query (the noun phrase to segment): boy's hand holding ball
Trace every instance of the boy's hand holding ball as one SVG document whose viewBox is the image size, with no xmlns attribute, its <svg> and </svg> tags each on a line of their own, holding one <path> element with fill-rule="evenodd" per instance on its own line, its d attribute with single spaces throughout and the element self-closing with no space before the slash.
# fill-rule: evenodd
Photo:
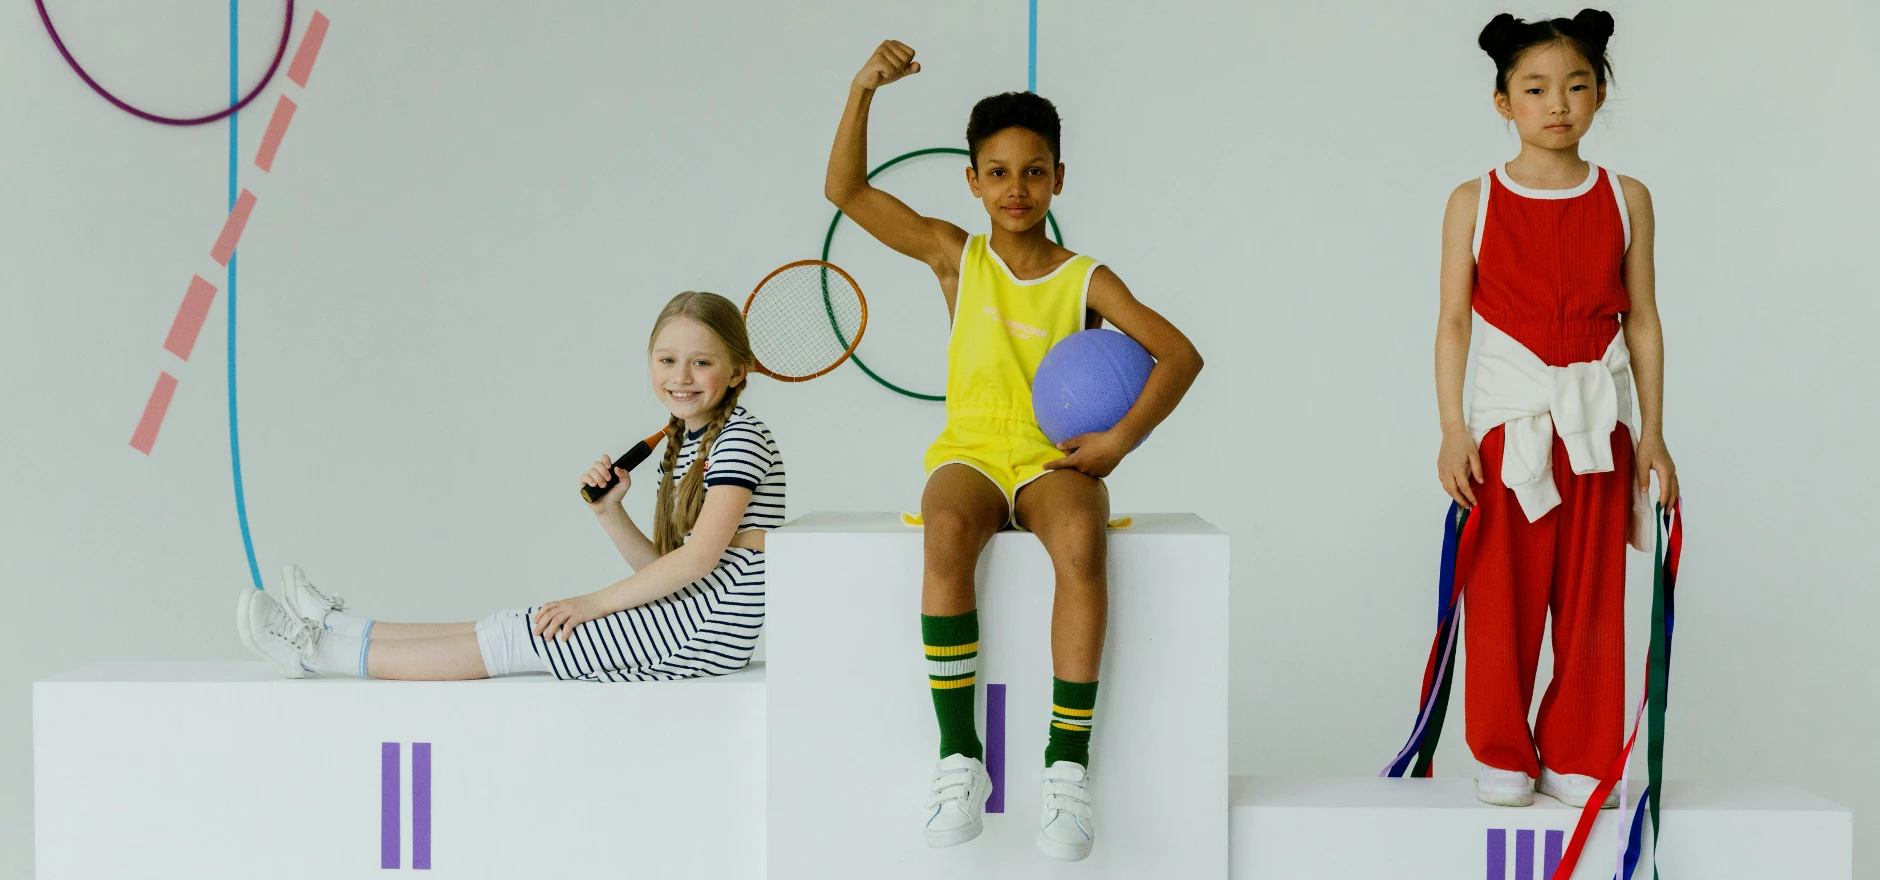
<svg viewBox="0 0 1880 880">
<path fill-rule="evenodd" d="M 1077 435 L 1057 444 L 1057 448 L 1068 453 L 1065 457 L 1044 463 L 1043 467 L 1048 470 L 1072 468 L 1094 477 L 1101 478 L 1107 477 L 1133 448 L 1134 444 L 1118 436 L 1115 430 Z"/>
</svg>

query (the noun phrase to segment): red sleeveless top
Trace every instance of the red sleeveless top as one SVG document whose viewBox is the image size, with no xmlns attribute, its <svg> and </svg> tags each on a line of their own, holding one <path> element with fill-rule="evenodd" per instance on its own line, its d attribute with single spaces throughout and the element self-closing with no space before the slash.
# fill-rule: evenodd
<svg viewBox="0 0 1880 880">
<path fill-rule="evenodd" d="M 1617 317 L 1630 310 L 1630 298 L 1623 282 L 1623 262 L 1629 243 L 1629 220 L 1616 174 L 1589 163 L 1587 182 L 1568 190 L 1531 190 L 1507 179 L 1504 165 L 1483 176 L 1476 228 L 1476 277 L 1471 305 L 1478 315 L 1519 342 L 1552 367 L 1601 359 L 1620 326 Z"/>
</svg>

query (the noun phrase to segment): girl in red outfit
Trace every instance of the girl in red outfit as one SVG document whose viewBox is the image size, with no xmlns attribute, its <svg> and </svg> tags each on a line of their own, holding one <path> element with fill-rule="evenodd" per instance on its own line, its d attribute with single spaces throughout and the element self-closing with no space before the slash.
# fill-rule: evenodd
<svg viewBox="0 0 1880 880">
<path fill-rule="evenodd" d="M 1522 149 L 1516 158 L 1455 189 L 1444 218 L 1440 320 L 1434 361 L 1443 437 L 1437 472 L 1446 492 L 1471 512 L 1457 561 L 1465 602 L 1467 743 L 1483 768 L 1476 784 L 1481 801 L 1510 806 L 1529 805 L 1535 790 L 1581 807 L 1623 746 L 1625 544 L 1652 523 L 1641 502 L 1655 471 L 1663 504 L 1678 497 L 1674 465 L 1662 437 L 1663 348 L 1654 290 L 1652 206 L 1645 185 L 1582 160 L 1578 147 L 1606 96 L 1606 45 L 1614 27 L 1610 14 L 1587 8 L 1571 19 L 1525 22 L 1503 13 L 1490 22 L 1478 39 L 1497 67 L 1494 105 L 1519 133 Z M 1550 613 L 1553 621 L 1554 677 L 1545 691 L 1532 732 L 1527 724 L 1541 640 Z M 1482 318 L 1468 417 L 1462 403 L 1474 313 Z"/>
</svg>

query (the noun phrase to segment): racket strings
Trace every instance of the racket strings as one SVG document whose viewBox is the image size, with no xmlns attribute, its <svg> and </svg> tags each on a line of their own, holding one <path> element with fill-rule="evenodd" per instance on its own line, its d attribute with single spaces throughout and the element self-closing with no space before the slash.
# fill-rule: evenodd
<svg viewBox="0 0 1880 880">
<path fill-rule="evenodd" d="M 766 280 L 753 295 L 746 312 L 747 330 L 754 354 L 762 367 L 779 377 L 806 378 L 830 369 L 850 353 L 864 326 L 865 310 L 861 295 L 845 275 L 825 265 L 808 264 L 785 269 Z"/>
</svg>

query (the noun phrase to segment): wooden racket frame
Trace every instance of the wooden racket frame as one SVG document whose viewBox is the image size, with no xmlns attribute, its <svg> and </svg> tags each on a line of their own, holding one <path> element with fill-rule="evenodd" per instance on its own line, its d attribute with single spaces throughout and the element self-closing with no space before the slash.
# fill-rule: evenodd
<svg viewBox="0 0 1880 880">
<path fill-rule="evenodd" d="M 843 278 L 856 293 L 861 309 L 861 322 L 843 354 L 827 367 L 810 375 L 800 376 L 788 376 L 779 374 L 764 365 L 760 360 L 756 362 L 756 371 L 778 381 L 793 383 L 807 381 L 829 373 L 847 361 L 856 350 L 866 330 L 868 315 L 868 306 L 862 289 L 848 273 L 840 267 L 823 260 L 809 259 L 791 262 L 772 271 L 756 285 L 743 306 L 742 313 L 748 324 L 748 315 L 756 296 L 772 278 L 786 271 L 803 266 L 819 266 L 832 270 Z"/>
</svg>

